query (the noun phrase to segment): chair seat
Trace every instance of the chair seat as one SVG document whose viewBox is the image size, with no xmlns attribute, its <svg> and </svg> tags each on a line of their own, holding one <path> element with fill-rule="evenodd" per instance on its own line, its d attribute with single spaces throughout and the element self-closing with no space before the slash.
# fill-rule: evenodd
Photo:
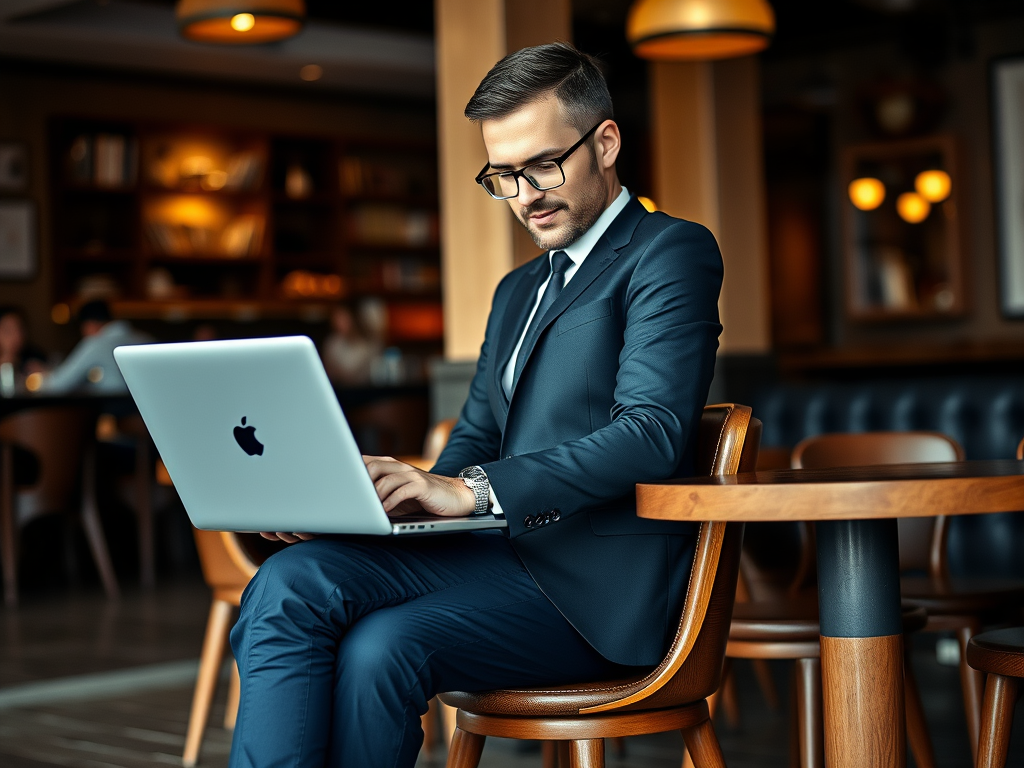
<svg viewBox="0 0 1024 768">
<path fill-rule="evenodd" d="M 983 672 L 1024 679 L 1024 627 L 1015 627 L 982 633 L 971 638 L 967 650 L 967 660 L 971 667 Z"/>
<path fill-rule="evenodd" d="M 904 604 L 925 609 L 930 615 L 983 614 L 997 614 L 1024 605 L 1024 583 L 1018 580 L 989 578 L 952 578 L 941 582 L 924 577 L 901 578 L 901 595 Z"/>
<path fill-rule="evenodd" d="M 580 710 L 617 700 L 643 688 L 647 675 L 630 678 L 604 682 L 524 689 L 493 690 L 475 693 L 469 692 L 449 692 L 438 695 L 444 703 L 465 711 L 480 714 L 515 716 L 569 716 L 578 715 Z"/>
</svg>

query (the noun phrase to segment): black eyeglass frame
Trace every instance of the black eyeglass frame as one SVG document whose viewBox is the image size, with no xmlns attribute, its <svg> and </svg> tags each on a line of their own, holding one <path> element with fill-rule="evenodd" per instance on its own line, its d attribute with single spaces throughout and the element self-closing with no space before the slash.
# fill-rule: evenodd
<svg viewBox="0 0 1024 768">
<path fill-rule="evenodd" d="M 578 149 L 583 145 L 586 141 L 606 120 L 602 120 L 590 129 L 574 144 L 570 147 L 559 157 L 537 161 L 517 170 L 509 171 L 499 171 L 489 174 L 485 173 L 491 165 L 487 163 L 475 178 L 476 183 L 481 185 L 491 198 L 498 200 L 504 200 L 511 199 L 517 196 L 519 192 L 519 178 L 525 178 L 529 184 L 539 191 L 546 191 L 563 186 L 566 180 L 562 164 Z M 548 187 L 539 187 L 526 175 L 526 171 L 536 165 L 553 162 L 557 165 L 563 180 L 558 184 Z M 483 182 L 488 177 L 510 175 L 516 180 L 517 189 L 516 194 L 505 197 L 497 197 L 487 189 Z"/>
</svg>

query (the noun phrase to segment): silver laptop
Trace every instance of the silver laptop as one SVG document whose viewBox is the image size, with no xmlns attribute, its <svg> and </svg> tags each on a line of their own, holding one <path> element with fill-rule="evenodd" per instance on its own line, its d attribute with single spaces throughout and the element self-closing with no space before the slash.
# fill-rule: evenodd
<svg viewBox="0 0 1024 768">
<path fill-rule="evenodd" d="M 491 515 L 460 518 L 424 516 L 389 519 L 379 500 L 350 429 L 311 339 L 299 337 L 125 346 L 114 349 L 115 358 L 192 523 L 199 529 L 238 531 L 273 531 L 386 535 L 441 533 L 505 527 L 506 522 Z"/>
</svg>

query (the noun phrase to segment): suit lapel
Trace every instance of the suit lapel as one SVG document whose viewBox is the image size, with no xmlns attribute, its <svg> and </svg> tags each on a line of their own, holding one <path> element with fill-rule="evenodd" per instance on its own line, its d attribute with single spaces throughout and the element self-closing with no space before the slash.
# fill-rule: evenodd
<svg viewBox="0 0 1024 768">
<path fill-rule="evenodd" d="M 618 256 L 618 251 L 628 244 L 637 225 L 645 213 L 644 209 L 634 196 L 606 230 L 578 270 L 545 314 L 536 333 L 531 334 L 532 338 L 519 352 L 520 357 L 525 356 L 524 368 L 537 343 L 549 325 L 559 316 L 611 265 Z M 507 353 L 511 355 L 511 347 Z M 518 333 L 522 333 L 521 326 Z"/>
<path fill-rule="evenodd" d="M 506 307 L 494 356 L 495 368 L 493 372 L 494 384 L 498 391 L 500 401 L 507 407 L 508 402 L 501 384 L 501 380 L 515 346 L 524 331 L 528 317 L 536 301 L 536 294 L 545 274 L 549 271 L 549 262 L 547 253 L 536 259 L 522 274 L 518 283 L 513 289 Z"/>
</svg>

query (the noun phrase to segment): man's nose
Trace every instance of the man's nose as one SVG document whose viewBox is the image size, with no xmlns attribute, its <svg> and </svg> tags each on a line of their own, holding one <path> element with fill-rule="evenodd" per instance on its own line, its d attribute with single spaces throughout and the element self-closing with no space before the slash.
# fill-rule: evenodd
<svg viewBox="0 0 1024 768">
<path fill-rule="evenodd" d="M 521 206 L 525 207 L 530 205 L 544 196 L 544 192 L 536 189 L 524 178 L 518 179 L 518 188 L 517 201 Z"/>
</svg>

